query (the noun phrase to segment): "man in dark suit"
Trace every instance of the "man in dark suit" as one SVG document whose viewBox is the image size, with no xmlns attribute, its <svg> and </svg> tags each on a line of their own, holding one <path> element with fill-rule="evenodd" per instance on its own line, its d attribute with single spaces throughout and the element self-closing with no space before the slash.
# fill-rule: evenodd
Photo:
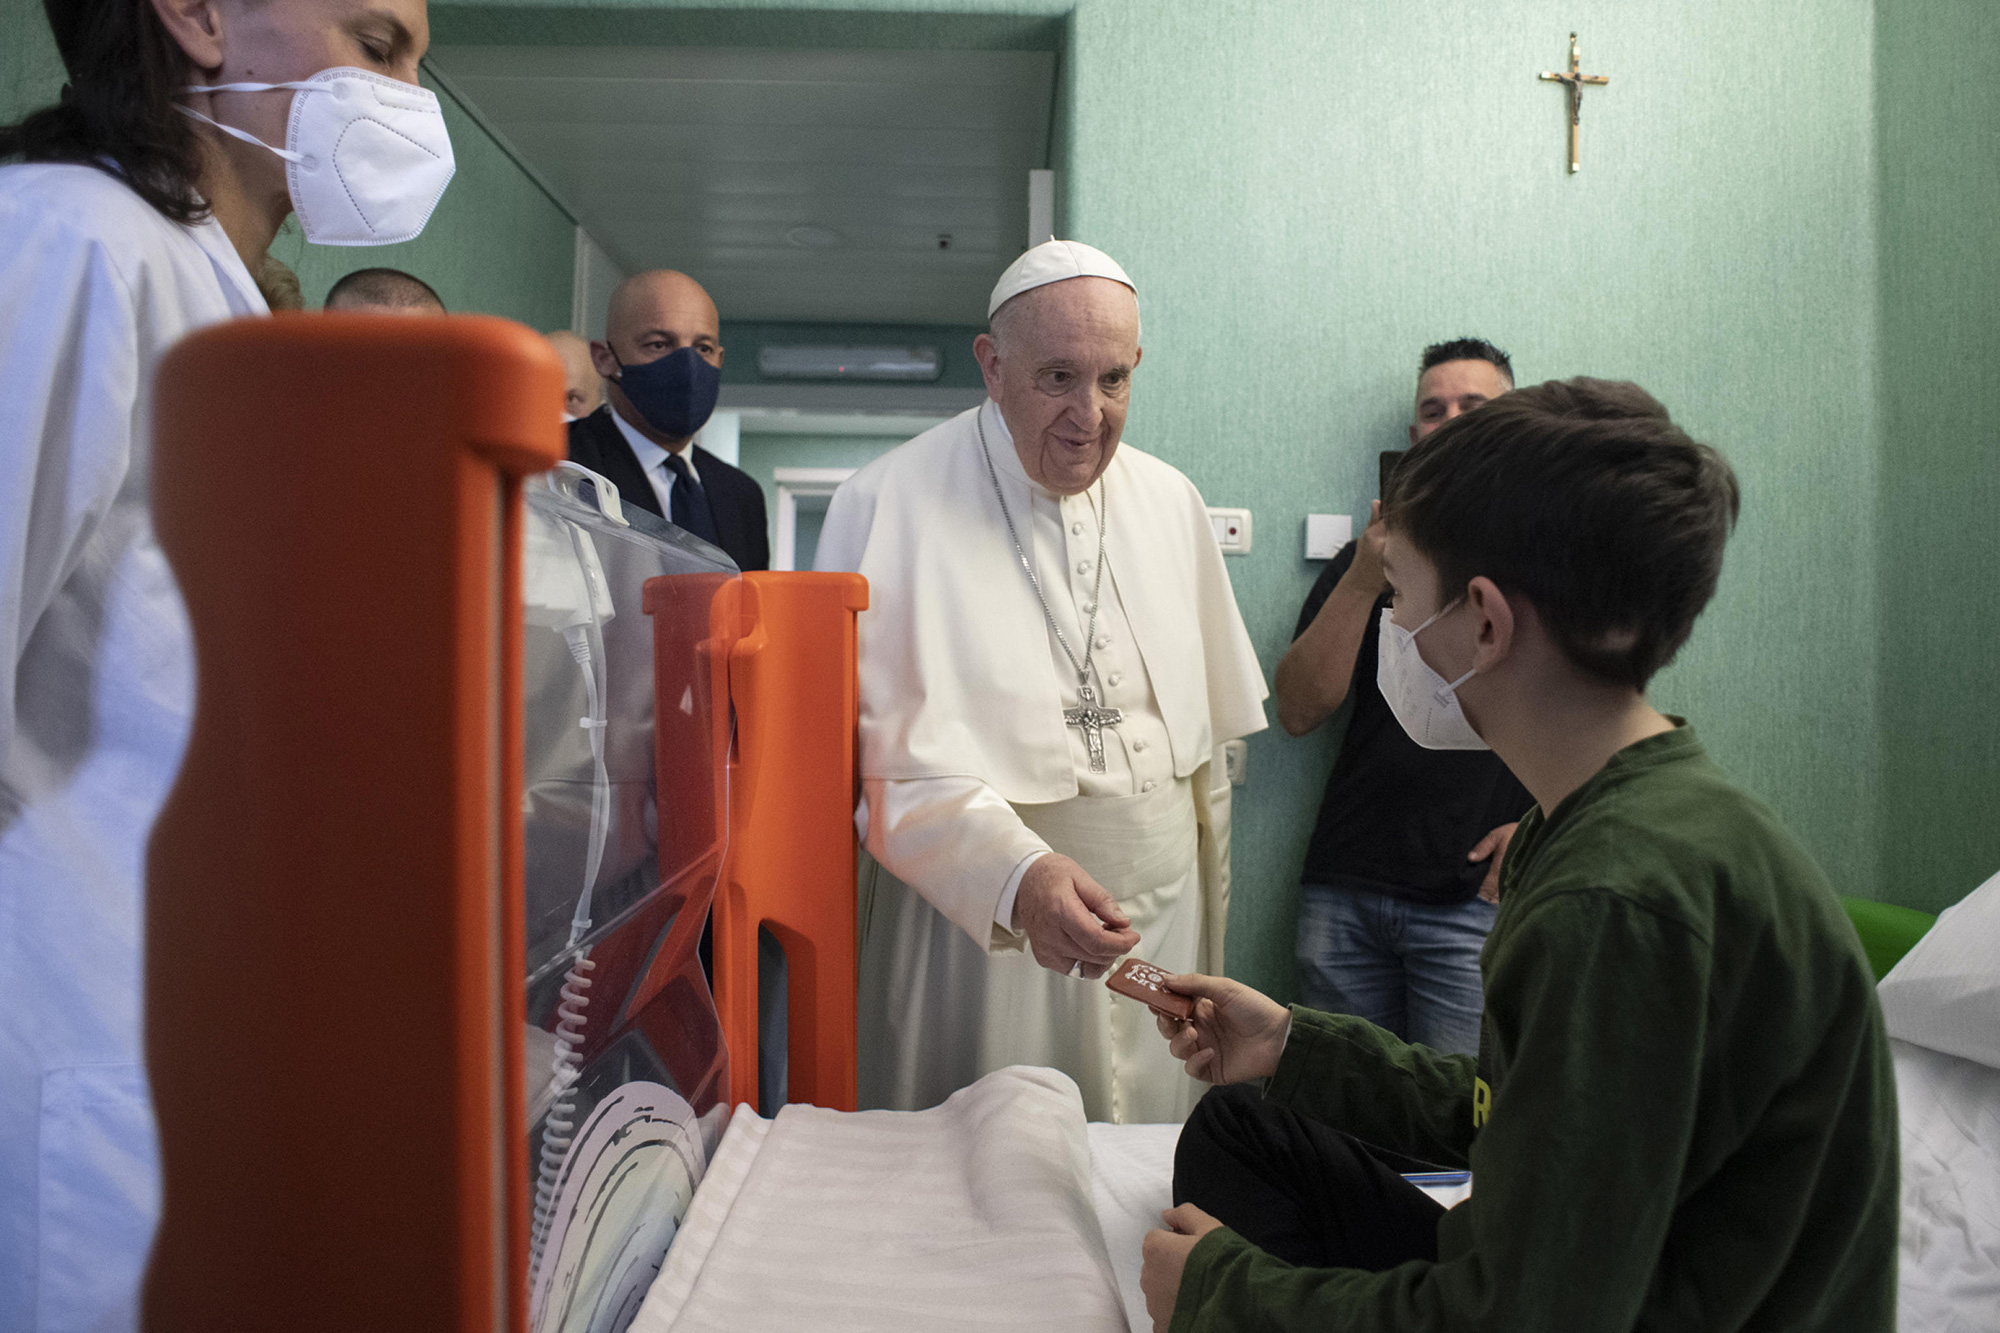
<svg viewBox="0 0 2000 1333">
<path fill-rule="evenodd" d="M 590 343 L 592 362 L 606 381 L 606 405 L 569 425 L 570 459 L 607 477 L 617 488 L 623 502 L 659 515 L 726 552 L 742 570 L 765 570 L 769 565 L 765 498 L 752 477 L 692 442 L 712 413 L 718 396 L 723 357 L 717 308 L 702 287 L 687 275 L 667 269 L 634 274 L 615 290 L 608 309 L 605 339 Z"/>
</svg>

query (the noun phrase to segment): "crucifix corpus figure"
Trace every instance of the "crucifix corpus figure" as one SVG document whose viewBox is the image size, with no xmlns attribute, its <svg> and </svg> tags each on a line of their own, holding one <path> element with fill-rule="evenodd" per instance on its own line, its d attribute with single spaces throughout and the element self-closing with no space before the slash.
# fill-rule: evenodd
<svg viewBox="0 0 2000 1333">
<path fill-rule="evenodd" d="M 1579 169 L 1579 133 L 1580 111 L 1583 85 L 1607 86 L 1609 80 L 1607 76 L 1591 76 L 1580 73 L 1580 57 L 1576 33 L 1572 32 L 1570 36 L 1569 67 L 1567 72 L 1544 72 L 1539 75 L 1539 80 L 1558 82 L 1565 85 L 1569 111 L 1569 174 L 1575 174 Z"/>
</svg>

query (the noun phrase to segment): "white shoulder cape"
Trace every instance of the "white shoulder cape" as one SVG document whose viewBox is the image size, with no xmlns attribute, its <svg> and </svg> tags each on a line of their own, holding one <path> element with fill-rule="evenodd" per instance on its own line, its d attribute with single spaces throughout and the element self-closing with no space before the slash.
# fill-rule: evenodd
<svg viewBox="0 0 2000 1333">
<path fill-rule="evenodd" d="M 870 582 L 869 608 L 859 616 L 861 770 L 864 778 L 893 780 L 955 776 L 977 777 L 1017 805 L 1069 799 L 1078 790 L 1043 613 L 1017 559 L 979 447 L 974 408 L 900 446 L 855 474 L 834 496 L 819 539 L 817 568 L 860 572 Z M 1241 619 L 1202 497 L 1178 469 L 1122 443 L 1105 475 L 1109 574 L 1129 620 L 1170 735 L 1176 777 L 1188 777 L 1209 760 L 1216 744 L 1265 728 L 1265 682 Z"/>
</svg>

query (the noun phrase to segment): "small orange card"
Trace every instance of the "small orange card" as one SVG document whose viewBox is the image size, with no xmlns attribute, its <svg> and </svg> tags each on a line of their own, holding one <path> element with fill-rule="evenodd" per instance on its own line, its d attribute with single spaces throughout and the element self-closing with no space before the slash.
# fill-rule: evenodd
<svg viewBox="0 0 2000 1333">
<path fill-rule="evenodd" d="M 1134 958 L 1129 958 L 1107 978 L 1105 983 L 1112 991 L 1143 1002 L 1163 1016 L 1184 1021 L 1194 1015 L 1195 999 L 1168 990 L 1164 983 L 1165 973 L 1153 964 Z"/>
</svg>

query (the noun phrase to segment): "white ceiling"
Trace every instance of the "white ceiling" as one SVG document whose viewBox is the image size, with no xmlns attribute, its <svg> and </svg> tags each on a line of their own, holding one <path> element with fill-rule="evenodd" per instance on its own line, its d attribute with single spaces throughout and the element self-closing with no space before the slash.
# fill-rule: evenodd
<svg viewBox="0 0 2000 1333">
<path fill-rule="evenodd" d="M 1028 171 L 1046 165 L 1055 57 L 1045 52 L 446 46 L 432 49 L 431 64 L 568 206 L 588 232 L 626 269 L 682 268 L 706 285 L 727 320 L 982 324 L 985 298 L 999 272 L 1026 244 Z"/>
</svg>

